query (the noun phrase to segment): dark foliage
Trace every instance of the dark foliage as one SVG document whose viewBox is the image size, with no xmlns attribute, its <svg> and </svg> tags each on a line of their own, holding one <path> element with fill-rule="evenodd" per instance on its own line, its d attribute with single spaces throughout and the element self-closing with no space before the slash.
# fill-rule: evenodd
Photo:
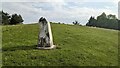
<svg viewBox="0 0 120 68">
<path fill-rule="evenodd" d="M 5 25 L 9 25 L 22 24 L 23 20 L 21 15 L 14 14 L 13 13 L 11 17 L 9 14 L 2 11 L 0 11 L 0 22 L 3 22 L 1 24 Z"/>
<path fill-rule="evenodd" d="M 79 25 L 79 22 L 75 20 L 76 21 L 72 23 L 75 25 Z"/>
<path fill-rule="evenodd" d="M 20 16 L 22 15 L 13 14 L 11 18 L 10 23 L 11 25 L 16 24 L 21 24 L 23 21 L 22 17 Z"/>
<path fill-rule="evenodd" d="M 98 27 L 103 28 L 114 29 L 119 30 L 120 28 L 119 24 L 118 23 L 120 22 L 116 17 L 116 16 L 111 14 L 107 15 L 103 12 L 100 16 L 98 16 L 96 20 L 94 17 L 90 17 L 90 18 L 87 24 L 85 25 L 87 26 Z"/>
<path fill-rule="evenodd" d="M 2 23 L 2 12 L 0 10 L 0 26 Z"/>
<path fill-rule="evenodd" d="M 0 11 L 0 13 L 2 17 L 2 24 L 4 25 L 8 25 L 10 22 L 10 15 L 9 14 L 2 11 Z"/>
<path fill-rule="evenodd" d="M 96 23 L 96 19 L 95 18 L 91 16 L 89 22 L 85 25 L 88 26 L 95 26 L 96 25 L 95 21 Z"/>
</svg>

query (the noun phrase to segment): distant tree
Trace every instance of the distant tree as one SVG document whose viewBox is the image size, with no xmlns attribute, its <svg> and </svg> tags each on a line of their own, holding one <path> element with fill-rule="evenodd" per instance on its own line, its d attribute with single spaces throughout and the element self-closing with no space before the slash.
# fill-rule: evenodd
<svg viewBox="0 0 120 68">
<path fill-rule="evenodd" d="M 89 19 L 87 24 L 85 25 L 88 26 L 96 26 L 96 19 L 95 18 L 91 16 L 90 19 Z"/>
<path fill-rule="evenodd" d="M 75 22 L 71 22 L 74 24 L 75 24 Z"/>
<path fill-rule="evenodd" d="M 21 23 L 24 21 L 21 15 L 19 13 L 18 19 L 19 23 L 23 24 Z"/>
<path fill-rule="evenodd" d="M 0 11 L 0 23 L 1 21 L 3 25 L 9 25 L 18 24 L 22 24 L 23 20 L 21 15 L 14 14 L 11 16 L 7 13 L 3 12 L 5 11 Z"/>
<path fill-rule="evenodd" d="M 8 25 L 10 22 L 10 18 L 11 18 L 9 14 L 2 11 L 0 13 L 2 13 L 2 24 L 4 25 Z"/>
<path fill-rule="evenodd" d="M 75 22 L 72 23 L 75 25 L 79 25 L 79 23 L 76 19 Z"/>
<path fill-rule="evenodd" d="M 11 25 L 16 24 L 22 24 L 23 20 L 21 16 L 22 15 L 13 14 L 11 18 L 10 23 Z"/>
<path fill-rule="evenodd" d="M 2 23 L 2 11 L 0 11 L 0 26 Z"/>
<path fill-rule="evenodd" d="M 118 29 L 118 20 L 116 16 L 111 14 L 110 14 L 108 15 L 107 16 L 107 23 L 105 28 L 114 29 Z"/>
<path fill-rule="evenodd" d="M 57 23 L 60 24 L 60 22 Z"/>
<path fill-rule="evenodd" d="M 54 22 L 49 22 L 52 23 Z"/>
<path fill-rule="evenodd" d="M 97 21 L 96 26 L 99 27 L 106 27 L 107 23 L 107 17 L 105 13 L 104 12 L 99 16 L 97 17 Z"/>
<path fill-rule="evenodd" d="M 108 21 L 109 25 L 108 23 L 108 28 L 113 29 L 118 29 L 118 20 L 116 19 L 109 19 Z"/>
<path fill-rule="evenodd" d="M 97 17 L 97 21 L 96 19 L 93 18 L 95 17 L 89 17 L 91 18 L 87 21 L 89 21 L 86 25 L 86 26 L 90 26 L 103 28 L 116 29 L 120 29 L 119 23 L 120 25 L 119 21 L 116 16 L 111 14 L 107 15 L 103 12 L 100 16 Z"/>
<path fill-rule="evenodd" d="M 118 30 L 120 30 L 120 20 L 118 20 Z"/>
<path fill-rule="evenodd" d="M 118 18 L 114 15 L 110 14 L 106 17 L 109 19 L 116 19 Z"/>
</svg>

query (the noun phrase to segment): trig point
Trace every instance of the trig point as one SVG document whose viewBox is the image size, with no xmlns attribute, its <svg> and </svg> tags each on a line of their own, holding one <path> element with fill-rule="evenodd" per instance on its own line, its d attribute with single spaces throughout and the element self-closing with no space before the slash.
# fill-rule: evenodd
<svg viewBox="0 0 120 68">
<path fill-rule="evenodd" d="M 49 21 L 48 23 L 47 20 L 45 18 L 41 17 L 39 20 L 40 30 L 39 28 L 38 40 L 38 44 L 37 48 L 40 49 L 53 49 L 57 46 L 53 45 L 53 40 L 51 28 Z"/>
</svg>

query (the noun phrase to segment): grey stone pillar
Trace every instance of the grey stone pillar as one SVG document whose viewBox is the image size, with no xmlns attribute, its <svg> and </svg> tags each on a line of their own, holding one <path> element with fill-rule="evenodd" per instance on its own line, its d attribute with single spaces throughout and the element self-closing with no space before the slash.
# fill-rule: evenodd
<svg viewBox="0 0 120 68">
<path fill-rule="evenodd" d="M 40 29 L 39 29 L 38 42 L 38 47 L 36 48 L 43 49 L 51 49 L 55 48 L 55 45 L 53 45 L 53 40 L 51 28 L 49 21 L 48 23 L 47 20 L 45 18 L 41 17 L 39 20 Z"/>
</svg>

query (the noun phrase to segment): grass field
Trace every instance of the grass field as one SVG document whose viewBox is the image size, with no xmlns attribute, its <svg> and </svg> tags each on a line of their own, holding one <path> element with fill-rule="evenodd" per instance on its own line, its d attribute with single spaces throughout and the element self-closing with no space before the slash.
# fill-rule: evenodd
<svg viewBox="0 0 120 68">
<path fill-rule="evenodd" d="M 0 68 L 2 65 L 2 26 L 0 24 Z"/>
<path fill-rule="evenodd" d="M 117 30 L 113 30 L 97 28 L 92 28 L 83 26 L 79 26 L 60 24 L 52 24 L 52 28 L 53 34 L 54 44 L 57 45 L 58 48 L 53 50 L 40 50 L 36 49 L 36 45 L 37 45 L 39 27 L 38 24 L 28 24 L 30 25 L 25 25 L 7 26 L 3 26 L 2 35 L 3 39 L 2 40 L 2 45 L 3 53 L 2 51 L 3 66 L 114 66 L 118 65 L 118 32 Z"/>
</svg>

